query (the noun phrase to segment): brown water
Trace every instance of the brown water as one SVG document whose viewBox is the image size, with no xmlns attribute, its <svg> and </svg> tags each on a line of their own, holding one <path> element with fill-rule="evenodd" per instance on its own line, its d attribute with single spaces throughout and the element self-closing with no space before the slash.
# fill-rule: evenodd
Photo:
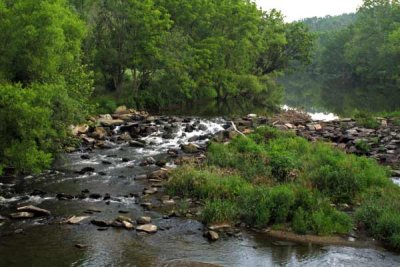
<svg viewBox="0 0 400 267">
<path fill-rule="evenodd" d="M 344 247 L 301 245 L 272 239 L 262 235 L 244 231 L 241 237 L 225 237 L 214 243 L 210 243 L 202 235 L 204 226 L 197 221 L 180 218 L 163 219 L 162 214 L 152 211 L 146 211 L 137 204 L 137 200 L 128 194 L 141 192 L 146 185 L 143 181 L 135 180 L 135 176 L 152 171 L 155 167 L 139 167 L 139 161 L 150 156 L 164 159 L 166 149 L 178 146 L 179 142 L 186 139 L 178 137 L 172 140 L 163 140 L 155 136 L 147 140 L 156 143 L 144 149 L 133 148 L 123 144 L 116 145 L 113 149 L 92 151 L 89 160 L 82 160 L 80 151 L 66 156 L 56 164 L 57 172 L 53 171 L 39 176 L 0 181 L 5 192 L 10 183 L 16 184 L 10 188 L 15 191 L 14 197 L 10 199 L 0 199 L 0 214 L 4 216 L 15 210 L 16 206 L 31 204 L 50 210 L 52 214 L 51 218 L 40 218 L 18 221 L 7 220 L 0 228 L 0 266 L 158 266 L 171 260 L 182 259 L 219 264 L 225 266 L 400 266 L 400 256 L 393 253 L 371 249 L 363 249 Z M 135 218 L 142 215 L 149 215 L 160 229 L 157 234 L 149 235 L 112 227 L 106 231 L 98 231 L 98 227 L 89 223 L 91 219 L 113 219 L 120 215 L 119 210 L 128 211 L 126 215 Z M 77 195 L 84 189 L 89 189 L 91 193 L 109 194 L 113 197 L 109 204 L 102 200 L 95 201 L 90 199 L 62 201 L 55 198 L 56 193 L 63 193 Z M 80 225 L 59 224 L 60 221 L 73 215 L 82 216 L 87 209 L 97 209 L 102 212 L 92 214 L 90 219 Z M 89 175 L 79 175 L 74 172 L 90 165 L 95 168 L 96 173 Z M 34 197 L 28 196 L 35 188 L 48 192 L 44 197 Z M 74 246 L 78 243 L 88 246 L 80 250 Z M 122 158 L 129 158 L 129 162 L 122 162 Z M 23 229 L 23 233 L 14 233 L 18 229 Z M 101 162 L 105 160 L 111 163 L 106 165 Z"/>
</svg>

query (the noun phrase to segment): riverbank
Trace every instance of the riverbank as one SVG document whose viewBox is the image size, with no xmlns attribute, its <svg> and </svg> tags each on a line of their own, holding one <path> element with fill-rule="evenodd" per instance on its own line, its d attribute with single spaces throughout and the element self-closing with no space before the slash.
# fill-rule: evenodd
<svg viewBox="0 0 400 267">
<path fill-rule="evenodd" d="M 261 125 L 270 125 L 281 130 L 291 132 L 299 136 L 305 137 L 310 141 L 325 141 L 346 152 L 361 155 L 365 155 L 379 160 L 383 163 L 389 163 L 396 168 L 398 162 L 397 145 L 397 136 L 399 127 L 391 121 L 383 118 L 379 118 L 379 126 L 374 129 L 369 129 L 358 125 L 357 121 L 350 119 L 342 119 L 328 122 L 314 121 L 307 114 L 291 110 L 285 112 L 270 118 L 258 116 L 254 114 L 238 119 L 228 120 L 215 135 L 201 136 L 196 135 L 196 127 L 203 130 L 207 129 L 207 125 L 192 124 L 187 125 L 182 133 L 173 130 L 173 123 L 182 122 L 190 123 L 190 118 L 185 119 L 158 117 L 150 116 L 146 113 L 138 112 L 121 107 L 114 115 L 104 115 L 92 120 L 96 126 L 82 126 L 75 128 L 75 132 L 84 140 L 86 146 L 93 148 L 104 148 L 104 141 L 108 133 L 114 140 L 128 142 L 133 147 L 146 147 L 146 139 L 153 140 L 151 136 L 158 135 L 164 138 L 173 138 L 179 135 L 187 140 L 181 140 L 181 151 L 173 150 L 166 151 L 170 156 L 177 158 L 173 163 L 179 165 L 183 163 L 192 162 L 189 155 L 196 155 L 194 162 L 199 163 L 205 160 L 204 152 L 208 149 L 206 141 L 200 145 L 191 143 L 212 138 L 217 142 L 226 142 L 244 133 L 248 134 L 253 132 L 255 128 Z M 153 183 L 146 193 L 153 194 L 163 187 L 162 180 L 169 178 L 166 170 L 146 177 Z M 161 162 L 156 162 L 153 158 L 139 163 L 143 166 L 154 164 L 162 167 L 166 165 Z M 160 195 L 161 203 L 172 205 L 176 204 L 174 199 L 171 199 L 167 196 Z M 339 242 L 350 244 L 355 240 L 347 242 L 346 238 L 331 238 L 332 243 Z M 349 210 L 356 210 L 347 203 L 351 200 L 347 199 L 345 203 L 337 203 Z M 314 237 L 315 242 L 325 243 L 329 238 Z M 195 212 L 187 213 L 191 217 L 200 212 L 198 207 Z M 163 127 L 163 121 L 173 122 L 170 126 Z M 282 172 L 297 172 L 296 167 L 291 170 L 278 170 Z M 381 155 L 392 155 L 391 160 L 381 161 L 388 158 Z M 115 140 L 115 128 L 119 132 L 119 136 Z M 206 231 L 206 236 L 212 239 L 216 239 Z M 103 132 L 105 136 L 99 136 L 98 132 Z M 277 166 L 281 169 L 288 166 Z M 366 151 L 367 145 L 370 151 Z M 373 140 L 375 147 L 371 144 Z M 110 132 L 115 127 L 114 132 Z"/>
<path fill-rule="evenodd" d="M 0 231 L 3 240 L 0 244 L 0 250 L 5 256 L 10 248 L 23 246 L 29 240 L 39 244 L 27 252 L 34 251 L 36 255 L 45 255 L 49 251 L 78 257 L 87 252 L 93 262 L 106 261 L 110 258 L 105 255 L 120 255 L 122 248 L 120 242 L 136 242 L 149 244 L 150 248 L 135 250 L 131 252 L 139 257 L 141 264 L 152 265 L 147 256 L 154 246 L 167 253 L 155 253 L 156 261 L 179 259 L 187 259 L 224 265 L 239 265 L 238 262 L 249 262 L 239 257 L 230 259 L 229 264 L 221 255 L 227 251 L 234 254 L 238 251 L 244 251 L 255 260 L 262 261 L 269 255 L 265 249 L 279 250 L 288 249 L 294 245 L 276 245 L 268 236 L 250 231 L 249 235 L 247 226 L 234 224 L 228 229 L 223 231 L 214 227 L 210 229 L 199 223 L 204 203 L 194 198 L 179 198 L 163 190 L 170 180 L 170 170 L 184 163 L 197 164 L 205 161 L 208 138 L 225 143 L 240 134 L 234 129 L 230 120 L 219 119 L 207 120 L 196 118 L 153 116 L 140 112 L 125 110 L 123 114 L 105 115 L 94 118 L 86 125 L 81 125 L 76 133 L 82 139 L 82 145 L 77 148 L 67 148 L 71 151 L 55 164 L 54 170 L 38 175 L 3 180 L 0 213 L 2 215 Z M 36 215 L 32 218 L 10 219 L 7 215 L 18 212 L 17 208 L 32 205 L 52 212 L 49 216 Z M 248 116 L 235 120 L 235 125 L 242 132 L 249 133 L 254 129 L 247 126 L 251 118 L 254 123 L 272 123 L 270 119 L 258 116 Z M 151 217 L 151 224 L 157 226 L 157 233 L 149 234 L 134 230 L 141 225 L 137 221 L 142 217 Z M 56 250 L 47 247 L 61 238 L 65 239 L 64 246 Z M 220 241 L 208 243 L 208 239 L 213 236 L 208 231 L 217 232 Z M 97 247 L 99 243 L 114 244 L 115 248 Z M 130 258 L 125 256 L 119 264 L 124 264 Z M 302 250 L 302 245 L 295 245 L 296 249 Z M 77 224 L 70 224 L 79 219 L 83 220 Z M 264 239 L 255 244 L 253 239 Z M 5 263 L 10 259 L 6 257 L 1 262 Z M 202 251 L 200 258 L 196 251 Z M 243 242 L 249 247 L 242 248 Z M 184 256 L 178 251 L 186 251 Z M 95 252 L 103 253 L 103 257 Z M 255 253 L 263 250 L 262 254 Z M 18 262 L 23 261 L 23 256 Z"/>
</svg>

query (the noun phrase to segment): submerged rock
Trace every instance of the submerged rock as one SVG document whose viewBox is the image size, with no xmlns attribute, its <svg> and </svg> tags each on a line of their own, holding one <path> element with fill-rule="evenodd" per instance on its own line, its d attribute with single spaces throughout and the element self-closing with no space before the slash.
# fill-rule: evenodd
<svg viewBox="0 0 400 267">
<path fill-rule="evenodd" d="M 92 167 L 85 167 L 83 168 L 79 171 L 75 172 L 82 175 L 83 175 L 87 173 L 93 172 L 96 170 Z"/>
<path fill-rule="evenodd" d="M 56 198 L 59 200 L 70 200 L 74 199 L 74 196 L 68 194 L 62 193 L 60 193 L 56 195 Z"/>
<path fill-rule="evenodd" d="M 137 141 L 133 140 L 129 142 L 129 145 L 132 147 L 141 147 L 139 148 L 145 147 L 145 144 L 142 142 Z"/>
<path fill-rule="evenodd" d="M 89 198 L 94 199 L 99 199 L 103 197 L 101 194 L 95 193 L 93 193 L 89 195 Z"/>
<path fill-rule="evenodd" d="M 23 219 L 32 218 L 36 215 L 34 213 L 28 212 L 18 212 L 10 214 L 10 217 L 13 219 Z"/>
<path fill-rule="evenodd" d="M 110 225 L 110 223 L 103 220 L 92 220 L 91 223 L 97 226 L 102 227 L 109 227 Z"/>
</svg>

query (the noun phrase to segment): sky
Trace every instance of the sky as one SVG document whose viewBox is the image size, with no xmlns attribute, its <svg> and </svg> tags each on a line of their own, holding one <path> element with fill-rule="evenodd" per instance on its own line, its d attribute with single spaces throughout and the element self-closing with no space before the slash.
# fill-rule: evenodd
<svg viewBox="0 0 400 267">
<path fill-rule="evenodd" d="M 262 7 L 263 10 L 269 10 L 273 8 L 280 10 L 285 16 L 285 20 L 289 22 L 300 19 L 305 18 L 317 16 L 318 17 L 322 17 L 328 15 L 339 15 L 344 13 L 348 13 L 355 12 L 360 5 L 362 4 L 363 0 L 256 0 L 257 4 Z"/>
</svg>

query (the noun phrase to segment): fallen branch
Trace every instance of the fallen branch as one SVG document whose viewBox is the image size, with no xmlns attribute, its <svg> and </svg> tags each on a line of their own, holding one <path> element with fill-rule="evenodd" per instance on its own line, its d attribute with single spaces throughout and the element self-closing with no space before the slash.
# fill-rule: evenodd
<svg viewBox="0 0 400 267">
<path fill-rule="evenodd" d="M 235 132 L 236 132 L 245 137 L 246 137 L 246 135 L 238 130 L 234 122 L 232 121 L 231 120 L 231 124 Z"/>
</svg>

